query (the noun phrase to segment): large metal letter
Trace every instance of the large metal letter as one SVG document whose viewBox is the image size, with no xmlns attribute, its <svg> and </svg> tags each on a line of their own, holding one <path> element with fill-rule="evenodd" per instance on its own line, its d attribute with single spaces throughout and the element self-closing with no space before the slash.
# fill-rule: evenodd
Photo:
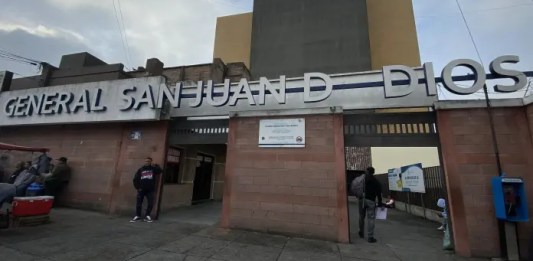
<svg viewBox="0 0 533 261">
<path fill-rule="evenodd" d="M 430 62 L 426 63 L 424 63 L 423 68 L 424 66 L 424 71 L 426 83 L 427 96 L 433 96 L 437 95 L 436 83 L 435 78 L 433 66 L 434 65 Z"/>
<path fill-rule="evenodd" d="M 331 95 L 333 88 L 333 86 L 331 78 L 327 75 L 323 73 L 305 73 L 304 76 L 304 83 L 305 81 L 304 90 L 304 102 L 317 102 L 322 101 L 326 99 Z M 311 79 L 313 79 L 314 78 L 320 78 L 325 84 L 325 90 L 322 94 L 315 96 L 311 96 Z"/>
<path fill-rule="evenodd" d="M 44 95 L 44 99 L 41 111 L 42 114 L 55 114 L 55 107 L 52 106 L 55 105 L 55 101 L 54 99 L 58 97 L 58 93 L 52 93 L 50 94 L 46 94 Z"/>
<path fill-rule="evenodd" d="M 178 108 L 180 107 L 180 102 L 182 90 L 182 82 L 178 82 L 174 88 L 173 89 L 173 94 L 169 88 L 164 82 L 160 86 L 160 90 L 158 98 L 157 107 L 159 109 L 163 108 L 164 104 L 165 98 L 170 102 L 171 107 Z"/>
<path fill-rule="evenodd" d="M 13 97 L 15 98 L 9 98 L 4 107 L 4 112 L 11 117 L 13 117 L 15 110 L 15 106 L 18 99 L 18 97 Z"/>
<path fill-rule="evenodd" d="M 207 100 L 208 104 L 216 107 L 225 105 L 229 101 L 230 85 L 230 79 L 225 79 L 223 89 L 223 94 L 222 98 L 218 101 L 215 101 L 213 95 L 214 97 L 214 90 L 213 81 L 209 79 L 207 86 Z"/>
<path fill-rule="evenodd" d="M 395 65 L 391 66 L 384 66 L 383 68 L 384 90 L 385 94 L 385 98 L 403 97 L 409 95 L 418 84 L 418 79 L 415 71 L 411 68 L 406 66 L 400 65 Z M 394 86 L 392 82 L 392 72 L 400 72 L 408 77 L 409 83 L 407 86 Z"/>
<path fill-rule="evenodd" d="M 121 95 L 121 99 L 126 102 L 124 104 L 120 106 L 120 110 L 123 111 L 127 111 L 131 109 L 135 104 L 136 102 L 135 98 L 134 98 L 127 94 L 130 92 L 135 92 L 137 89 L 137 87 L 133 86 L 131 87 L 127 87 L 122 90 Z M 81 100 L 83 96 L 82 96 L 76 105 L 75 109 L 74 107 L 74 112 L 76 112 L 78 107 L 79 105 L 80 107 Z"/>
<path fill-rule="evenodd" d="M 107 109 L 107 107 L 103 105 L 100 104 L 103 91 L 101 88 L 98 88 L 95 93 L 94 98 L 92 101 L 92 111 L 106 111 Z M 152 99 L 152 107 L 153 105 L 153 97 Z"/>
<path fill-rule="evenodd" d="M 249 104 L 251 105 L 255 105 L 256 104 L 250 88 L 248 82 L 245 78 L 242 78 L 239 83 L 238 86 L 237 90 L 233 95 L 230 100 L 229 106 L 234 106 L 236 105 L 238 100 L 241 99 L 247 99 Z"/>
<path fill-rule="evenodd" d="M 44 94 L 39 95 L 41 96 L 34 95 L 30 95 L 30 98 L 26 113 L 27 116 L 31 116 L 34 114 L 32 113 L 39 114 L 40 114 L 41 107 L 43 103 L 44 98 Z"/>
<path fill-rule="evenodd" d="M 280 76 L 280 86 L 279 91 L 275 88 L 272 85 L 268 79 L 264 77 L 260 77 L 259 88 L 259 104 L 263 106 L 266 102 L 266 92 L 267 88 L 268 90 L 272 96 L 276 99 L 279 104 L 285 104 L 286 102 L 286 77 L 287 76 L 284 75 Z"/>
<path fill-rule="evenodd" d="M 469 59 L 458 59 L 451 62 L 443 69 L 442 74 L 442 78 L 444 82 L 444 86 L 451 92 L 455 94 L 462 95 L 466 95 L 474 93 L 482 88 L 485 83 L 486 79 L 486 75 L 483 66 L 479 63 L 473 60 Z M 457 86 L 454 82 L 452 77 L 452 73 L 453 69 L 458 66 L 463 66 L 468 68 L 473 71 L 474 75 L 476 78 L 475 83 L 471 87 L 465 88 Z"/>
<path fill-rule="evenodd" d="M 510 70 L 502 68 L 502 63 L 512 63 L 514 64 L 519 62 L 520 60 L 518 56 L 510 55 L 502 56 L 497 58 L 490 63 L 490 69 L 491 73 L 501 76 L 512 78 L 516 83 L 513 85 L 504 85 L 496 84 L 494 88 L 496 92 L 514 92 L 519 90 L 523 88 L 527 85 L 527 78 L 525 74 L 519 71 L 514 70 Z"/>
<path fill-rule="evenodd" d="M 190 104 L 190 108 L 191 107 L 195 108 L 201 106 L 203 99 L 203 81 L 198 81 L 197 87 L 196 98 L 194 102 L 195 103 Z"/>
<path fill-rule="evenodd" d="M 17 101 L 16 103 L 14 116 L 26 116 L 26 114 L 25 114 L 30 96 L 20 96 Z"/>
<path fill-rule="evenodd" d="M 142 95 L 140 99 L 137 102 L 134 107 L 134 110 L 139 110 L 143 104 L 147 104 L 149 108 L 155 108 L 155 103 L 152 90 L 151 85 L 148 85 L 144 90 Z"/>
<path fill-rule="evenodd" d="M 70 114 L 71 112 L 70 108 L 70 104 L 72 101 L 74 97 L 74 95 L 70 92 L 63 92 L 59 93 L 59 99 L 57 103 L 56 102 L 56 106 L 55 110 L 58 114 L 63 112 L 64 111 Z"/>
</svg>

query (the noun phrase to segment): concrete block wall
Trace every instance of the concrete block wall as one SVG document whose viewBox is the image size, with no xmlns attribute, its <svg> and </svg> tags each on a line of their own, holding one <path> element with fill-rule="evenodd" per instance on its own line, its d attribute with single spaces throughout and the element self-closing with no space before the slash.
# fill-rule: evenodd
<svg viewBox="0 0 533 261">
<path fill-rule="evenodd" d="M 67 157 L 72 170 L 71 182 L 59 200 L 64 205 L 110 213 L 124 213 L 131 214 L 135 206 L 135 191 L 132 185 L 133 174 L 143 163 L 145 157 L 149 156 L 153 157 L 155 162 L 162 164 L 165 153 L 166 122 L 151 122 L 131 124 L 124 123 L 64 125 L 34 127 L 30 126 L 4 127 L 0 129 L 0 141 L 25 146 L 50 148 L 49 156 L 56 158 L 63 156 Z M 13 165 L 19 160 L 30 160 L 28 153 L 14 153 L 15 157 L 10 160 Z M 140 130 L 143 136 L 140 141 L 129 140 L 128 136 L 132 130 Z"/>
<path fill-rule="evenodd" d="M 437 112 L 439 132 L 440 137 L 449 198 L 450 209 L 453 225 L 455 248 L 458 254 L 464 256 L 487 257 L 497 257 L 501 255 L 497 221 L 494 213 L 491 183 L 491 178 L 498 175 L 488 115 L 486 109 L 461 109 L 459 110 L 442 110 Z M 530 213 L 533 209 L 533 161 L 531 157 L 533 150 L 531 126 L 533 119 L 532 108 L 523 108 L 497 108 L 493 110 L 498 144 L 504 172 L 509 176 L 524 177 L 527 187 Z M 529 255 L 527 247 L 531 238 L 532 226 L 530 222 L 519 226 L 519 235 L 522 257 Z"/>
<path fill-rule="evenodd" d="M 70 206 L 105 211 L 109 210 L 112 188 L 111 183 L 115 170 L 115 161 L 119 154 L 122 130 L 120 124 L 108 124 L 90 125 L 85 124 L 68 126 L 12 127 L 0 129 L 0 135 L 2 142 L 11 143 L 24 146 L 45 147 L 50 149 L 49 156 L 53 158 L 64 156 L 69 159 L 68 163 L 73 171 L 70 183 L 66 189 L 63 197 L 59 199 L 63 204 Z M 29 153 L 19 153 L 19 157 L 12 160 L 13 164 L 18 160 L 30 160 Z"/>
<path fill-rule="evenodd" d="M 312 116 L 303 116 L 306 121 L 306 148 L 258 148 L 259 118 L 231 118 L 230 122 L 223 203 L 223 212 L 221 222 L 222 227 L 251 229 L 261 231 L 321 238 L 343 242 L 348 242 L 348 220 L 345 178 L 342 124 L 342 115 L 316 115 Z"/>
<path fill-rule="evenodd" d="M 112 186 L 113 190 L 110 212 L 114 214 L 129 215 L 134 214 L 136 198 L 136 192 L 133 186 L 132 180 L 138 168 L 142 166 L 146 157 L 152 157 L 153 163 L 158 164 L 162 167 L 165 161 L 168 124 L 167 120 L 157 122 L 131 123 L 124 123 L 121 138 L 122 139 L 119 156 L 117 160 L 117 166 Z M 140 131 L 143 137 L 139 140 L 130 140 L 129 135 L 132 131 Z M 156 203 L 160 200 L 160 191 L 156 191 Z M 157 204 L 151 217 L 156 217 L 157 209 Z M 158 184 L 160 185 L 161 177 Z"/>
</svg>

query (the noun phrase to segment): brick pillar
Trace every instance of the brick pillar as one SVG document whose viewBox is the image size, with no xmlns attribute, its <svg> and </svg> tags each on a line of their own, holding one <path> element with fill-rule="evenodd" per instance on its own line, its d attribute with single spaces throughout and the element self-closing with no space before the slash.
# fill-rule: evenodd
<svg viewBox="0 0 533 261">
<path fill-rule="evenodd" d="M 306 119 L 306 148 L 258 148 L 259 117 L 241 118 L 234 118 L 230 120 L 226 169 L 221 226 L 231 228 L 241 228 L 262 231 L 313 237 L 343 242 L 348 242 L 348 217 L 344 157 L 344 147 L 342 115 L 289 116 L 291 118 L 301 117 Z"/>
<path fill-rule="evenodd" d="M 494 212 L 492 190 L 490 182 L 491 178 L 498 175 L 488 115 L 486 109 L 456 109 L 458 110 L 437 111 L 439 132 L 442 149 L 443 163 L 445 169 L 451 216 L 453 223 L 454 238 L 456 251 L 460 256 L 495 257 L 501 256 L 497 220 Z M 530 159 L 533 154 L 533 148 L 528 119 L 525 108 L 497 108 L 493 110 L 494 116 L 494 121 L 503 170 L 508 176 L 524 178 L 529 196 L 530 211 L 532 207 L 533 160 Z M 519 238 L 521 245 L 521 253 L 523 258 L 527 253 L 527 244 L 531 237 L 531 224 L 520 224 Z"/>
</svg>

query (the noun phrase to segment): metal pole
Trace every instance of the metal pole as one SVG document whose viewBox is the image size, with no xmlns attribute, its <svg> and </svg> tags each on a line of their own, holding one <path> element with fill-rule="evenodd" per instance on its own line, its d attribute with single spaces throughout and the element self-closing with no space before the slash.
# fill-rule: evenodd
<svg viewBox="0 0 533 261">
<path fill-rule="evenodd" d="M 410 199 L 410 192 L 407 192 L 407 199 L 408 211 L 406 211 L 410 214 L 411 214 L 411 210 Z"/>
<path fill-rule="evenodd" d="M 489 122 L 492 136 L 493 146 L 495 154 L 496 161 L 498 173 L 499 176 L 502 176 L 503 173 L 501 163 L 498 144 L 497 145 L 497 140 L 493 119 L 492 110 L 487 87 L 484 83 L 483 88 L 486 100 L 487 110 L 489 118 Z"/>
<path fill-rule="evenodd" d="M 424 194 L 420 193 L 421 205 L 423 209 L 423 214 L 425 219 L 427 219 L 426 210 L 424 200 L 423 195 Z"/>
<path fill-rule="evenodd" d="M 497 143 L 497 138 L 495 130 L 492 111 L 491 104 L 488 92 L 487 84 L 484 84 L 483 87 L 484 92 L 486 101 L 488 115 L 489 117 L 489 121 L 491 132 L 493 147 L 495 153 L 495 157 L 497 166 L 498 176 L 502 176 L 503 174 L 500 157 L 498 144 Z M 501 220 L 498 220 L 498 228 L 500 243 L 500 248 L 504 257 L 508 256 L 507 235 L 505 222 Z"/>
</svg>

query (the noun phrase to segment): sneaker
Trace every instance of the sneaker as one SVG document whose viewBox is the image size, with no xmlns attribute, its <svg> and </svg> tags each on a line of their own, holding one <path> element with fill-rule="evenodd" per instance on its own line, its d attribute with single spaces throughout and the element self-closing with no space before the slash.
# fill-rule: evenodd
<svg viewBox="0 0 533 261">
<path fill-rule="evenodd" d="M 369 238 L 368 241 L 370 243 L 375 243 L 378 241 L 376 239 L 372 237 L 373 238 Z"/>
<path fill-rule="evenodd" d="M 131 223 L 136 222 L 142 219 L 138 216 L 134 216 L 136 217 L 132 217 L 134 218 L 130 220 Z"/>
<path fill-rule="evenodd" d="M 360 238 L 364 238 L 364 233 L 362 232 L 358 232 L 358 234 Z"/>
<path fill-rule="evenodd" d="M 444 230 L 444 226 L 442 226 L 438 228 L 438 230 L 443 231 Z"/>
<path fill-rule="evenodd" d="M 150 216 L 146 216 L 144 219 L 145 222 L 153 222 L 153 221 Z"/>
</svg>

